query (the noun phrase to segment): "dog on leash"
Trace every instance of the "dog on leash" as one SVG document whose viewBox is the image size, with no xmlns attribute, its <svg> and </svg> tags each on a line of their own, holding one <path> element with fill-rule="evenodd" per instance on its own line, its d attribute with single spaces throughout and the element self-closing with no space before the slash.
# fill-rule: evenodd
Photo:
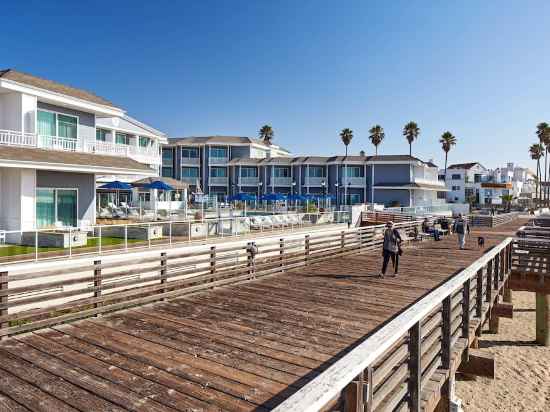
<svg viewBox="0 0 550 412">
<path fill-rule="evenodd" d="M 477 240 L 478 248 L 484 249 L 485 245 L 485 238 L 483 237 L 478 237 Z"/>
</svg>

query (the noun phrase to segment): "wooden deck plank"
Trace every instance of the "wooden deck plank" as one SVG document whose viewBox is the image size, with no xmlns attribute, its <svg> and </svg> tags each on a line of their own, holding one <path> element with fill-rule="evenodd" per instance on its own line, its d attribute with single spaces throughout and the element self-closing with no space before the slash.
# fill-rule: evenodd
<svg viewBox="0 0 550 412">
<path fill-rule="evenodd" d="M 0 408 L 20 407 L 24 410 L 46 410 L 39 401 L 62 406 L 58 410 L 72 410 L 70 404 L 41 389 L 45 377 L 79 391 L 78 402 L 109 402 L 115 410 L 185 410 L 191 408 L 202 410 L 263 411 L 274 407 L 361 342 L 369 333 L 469 264 L 508 235 L 512 235 L 522 222 L 503 224 L 497 228 L 473 228 L 466 250 L 459 250 L 456 237 L 450 236 L 439 242 L 428 241 L 411 244 L 400 259 L 399 277 L 377 278 L 381 265 L 380 251 L 371 251 L 339 257 L 236 285 L 227 286 L 116 313 L 92 320 L 85 320 L 36 332 L 0 343 L 0 356 L 7 357 L 20 366 L 39 371 L 43 376 L 0 374 Z M 485 237 L 486 248 L 482 250 L 477 247 L 477 236 Z M 8 366 L 0 364 L 0 369 L 7 372 Z"/>
</svg>

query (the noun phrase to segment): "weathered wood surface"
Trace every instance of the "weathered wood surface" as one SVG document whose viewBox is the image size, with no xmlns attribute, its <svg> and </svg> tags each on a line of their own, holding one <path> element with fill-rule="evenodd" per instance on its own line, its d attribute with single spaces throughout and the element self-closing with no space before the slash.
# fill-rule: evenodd
<svg viewBox="0 0 550 412">
<path fill-rule="evenodd" d="M 506 224 L 493 231 L 473 232 L 464 251 L 459 250 L 456 238 L 452 236 L 440 242 L 420 242 L 407 249 L 400 262 L 400 277 L 377 278 L 381 263 L 380 251 L 343 256 L 241 284 L 222 287 L 169 301 L 46 329 L 8 339 L 0 344 L 0 407 L 9 410 L 55 411 L 90 410 L 176 411 L 205 410 L 260 411 L 272 409 L 356 346 L 375 329 L 482 255 L 484 251 L 477 248 L 476 233 L 485 237 L 487 249 L 505 237 L 508 225 L 511 232 L 521 224 Z"/>
</svg>

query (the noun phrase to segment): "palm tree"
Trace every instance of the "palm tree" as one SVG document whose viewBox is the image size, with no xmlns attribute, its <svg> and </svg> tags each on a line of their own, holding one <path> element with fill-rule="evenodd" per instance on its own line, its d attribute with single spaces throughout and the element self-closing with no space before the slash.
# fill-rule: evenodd
<svg viewBox="0 0 550 412">
<path fill-rule="evenodd" d="M 347 158 L 348 152 L 348 146 L 353 138 L 353 131 L 348 128 L 344 128 L 340 133 L 340 137 L 345 146 L 345 154 Z"/>
<path fill-rule="evenodd" d="M 539 139 L 539 143 L 544 145 L 545 150 L 545 156 L 544 177 L 544 181 L 547 182 L 548 156 L 548 151 L 550 144 L 550 128 L 547 122 L 542 122 L 537 125 L 537 129 L 536 134 Z M 544 191 L 544 200 L 546 201 L 548 197 L 548 190 L 545 186 Z M 541 178 L 542 180 L 542 173 Z"/>
<path fill-rule="evenodd" d="M 416 140 L 419 136 L 420 132 L 420 128 L 418 126 L 414 121 L 410 121 L 405 125 L 403 130 L 403 134 L 406 138 L 409 144 L 410 148 L 410 156 L 412 156 L 412 144 L 414 140 Z"/>
<path fill-rule="evenodd" d="M 271 145 L 274 136 L 274 132 L 271 126 L 269 125 L 263 125 L 259 131 L 259 135 L 260 137 L 266 144 Z"/>
<path fill-rule="evenodd" d="M 385 136 L 384 129 L 379 125 L 375 125 L 369 130 L 369 134 L 370 132 L 369 138 L 374 146 L 375 146 L 375 155 L 377 156 L 378 145 L 384 140 Z"/>
<path fill-rule="evenodd" d="M 537 179 L 536 194 L 538 194 L 540 185 L 539 185 L 541 173 L 540 172 L 540 160 L 544 155 L 544 150 L 545 150 L 542 144 L 538 143 L 539 144 L 532 144 L 529 149 L 530 155 L 532 159 L 537 161 Z M 540 204 L 540 199 L 542 192 L 543 191 L 540 191 L 539 198 L 539 202 Z"/>
<path fill-rule="evenodd" d="M 446 182 L 446 177 L 448 158 L 448 153 L 451 149 L 452 147 L 456 145 L 456 138 L 451 132 L 447 131 L 442 134 L 442 135 L 439 141 L 442 145 L 442 148 L 445 153 L 445 180 Z"/>
</svg>

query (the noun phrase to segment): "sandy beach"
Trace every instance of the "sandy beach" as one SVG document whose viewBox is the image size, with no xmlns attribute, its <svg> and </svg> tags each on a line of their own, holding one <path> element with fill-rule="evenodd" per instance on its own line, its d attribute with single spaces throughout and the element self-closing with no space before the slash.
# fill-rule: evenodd
<svg viewBox="0 0 550 412">
<path fill-rule="evenodd" d="M 480 341 L 480 350 L 494 353 L 496 360 L 496 380 L 480 378 L 471 381 L 457 380 L 456 391 L 457 396 L 462 399 L 464 411 L 530 411 L 545 412 L 550 411 L 550 348 L 540 347 L 535 344 L 535 294 L 527 292 L 513 292 L 514 314 L 514 319 L 500 319 L 500 334 L 490 334 L 486 331 Z"/>
</svg>

